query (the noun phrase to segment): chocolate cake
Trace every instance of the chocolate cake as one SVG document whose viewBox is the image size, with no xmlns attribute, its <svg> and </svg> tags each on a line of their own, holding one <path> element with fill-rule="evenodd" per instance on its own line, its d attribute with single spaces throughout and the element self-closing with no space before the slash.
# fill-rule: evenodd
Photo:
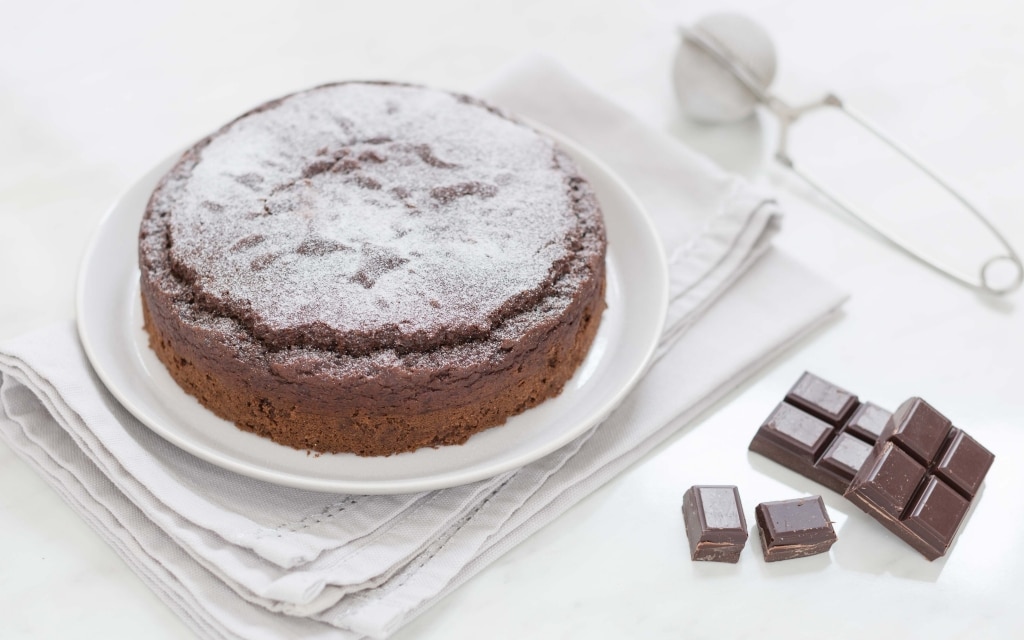
<svg viewBox="0 0 1024 640">
<path fill-rule="evenodd" d="M 326 85 L 269 102 L 241 116 L 187 150 L 154 190 L 141 223 L 139 250 L 143 312 L 151 347 L 180 386 L 213 412 L 246 430 L 299 449 L 375 456 L 458 443 L 559 393 L 588 353 L 604 307 L 606 237 L 600 210 L 591 187 L 570 159 L 551 139 L 475 98 L 417 86 L 369 82 Z"/>
</svg>

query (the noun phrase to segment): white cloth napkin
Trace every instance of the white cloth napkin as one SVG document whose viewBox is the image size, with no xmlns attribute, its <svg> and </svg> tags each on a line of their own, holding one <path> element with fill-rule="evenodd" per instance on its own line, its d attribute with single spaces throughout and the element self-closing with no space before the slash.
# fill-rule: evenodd
<svg viewBox="0 0 1024 640">
<path fill-rule="evenodd" d="M 633 188 L 656 222 L 670 261 L 671 299 L 668 322 L 655 363 L 621 406 L 601 425 L 569 445 L 521 469 L 466 486 L 413 495 L 379 496 L 334 495 L 279 487 L 228 472 L 189 455 L 157 437 L 126 412 L 101 385 L 90 368 L 71 323 L 46 329 L 0 345 L 0 433 L 9 445 L 65 498 L 200 636 L 210 638 L 354 638 L 387 636 L 655 446 L 757 369 L 759 365 L 831 315 L 844 299 L 839 292 L 769 247 L 776 214 L 771 201 L 666 136 L 647 127 L 547 59 L 532 57 L 511 68 L 481 94 L 494 102 L 566 134 L 597 154 Z"/>
</svg>

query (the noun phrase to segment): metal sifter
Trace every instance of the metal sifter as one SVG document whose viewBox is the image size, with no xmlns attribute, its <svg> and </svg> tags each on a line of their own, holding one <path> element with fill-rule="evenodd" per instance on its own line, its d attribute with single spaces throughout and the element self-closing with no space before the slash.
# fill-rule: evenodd
<svg viewBox="0 0 1024 640">
<path fill-rule="evenodd" d="M 1001 232 L 961 194 L 917 157 L 831 93 L 810 104 L 794 107 L 778 98 L 770 89 L 776 67 L 775 49 L 766 31 L 756 23 L 741 15 L 723 13 L 710 15 L 690 27 L 680 28 L 682 38 L 675 62 L 676 91 L 683 109 L 690 116 L 703 122 L 730 122 L 749 117 L 760 103 L 779 120 L 779 135 L 774 158 L 824 197 L 890 241 L 906 253 L 950 278 L 972 288 L 997 295 L 1006 294 L 1019 288 L 1024 280 L 1024 267 L 1019 256 Z M 868 136 L 885 145 L 922 173 L 971 215 L 1006 251 L 986 258 L 974 273 L 943 261 L 926 245 L 912 240 L 889 224 L 885 216 L 871 215 L 829 186 L 790 155 L 790 133 L 793 126 L 807 113 L 830 108 L 846 117 Z"/>
</svg>

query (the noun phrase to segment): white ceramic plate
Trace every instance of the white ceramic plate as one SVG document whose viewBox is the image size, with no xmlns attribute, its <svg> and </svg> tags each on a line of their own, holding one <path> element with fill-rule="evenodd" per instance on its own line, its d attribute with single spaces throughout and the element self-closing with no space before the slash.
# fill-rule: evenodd
<svg viewBox="0 0 1024 640">
<path fill-rule="evenodd" d="M 312 456 L 243 431 L 212 414 L 179 388 L 150 349 L 142 325 L 138 280 L 137 239 L 139 225 L 147 200 L 160 177 L 172 166 L 176 157 L 159 164 L 129 189 L 106 215 L 86 254 L 78 284 L 78 329 L 86 352 L 99 377 L 114 396 L 145 425 L 175 445 L 218 466 L 276 484 L 322 491 L 367 494 L 415 492 L 465 484 L 525 465 L 573 440 L 607 416 L 638 380 L 650 358 L 662 330 L 667 304 L 667 269 L 657 235 L 643 208 L 622 182 L 601 163 L 572 142 L 552 133 L 592 182 L 602 206 L 609 236 L 607 307 L 590 354 L 560 396 L 509 420 L 506 425 L 476 434 L 464 445 L 427 449 L 381 458 L 363 458 L 348 453 Z"/>
</svg>

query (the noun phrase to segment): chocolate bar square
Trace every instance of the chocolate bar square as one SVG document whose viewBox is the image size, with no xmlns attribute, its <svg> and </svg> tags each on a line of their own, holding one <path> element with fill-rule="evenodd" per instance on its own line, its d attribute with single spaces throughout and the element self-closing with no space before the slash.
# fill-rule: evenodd
<svg viewBox="0 0 1024 640">
<path fill-rule="evenodd" d="M 904 525 L 932 548 L 945 549 L 951 544 L 960 524 L 969 507 L 969 502 L 958 493 L 934 476 L 930 476 L 920 496 L 915 502 L 914 507 L 903 520 Z"/>
<path fill-rule="evenodd" d="M 935 473 L 957 490 L 968 499 L 972 499 L 980 487 L 981 483 L 994 460 L 994 455 L 978 443 L 970 436 L 961 430 L 954 428 L 949 444 L 935 468 Z"/>
<path fill-rule="evenodd" d="M 935 456 L 946 440 L 952 425 L 950 421 L 921 398 L 911 398 L 903 403 L 888 422 L 879 439 L 891 440 L 899 444 L 902 449 L 923 464 L 928 464 Z"/>
<path fill-rule="evenodd" d="M 872 443 L 878 440 L 892 413 L 870 402 L 864 402 L 856 410 L 846 425 L 846 430 L 868 442 Z"/>
<path fill-rule="evenodd" d="M 834 426 L 838 425 L 846 421 L 858 405 L 858 397 L 849 392 L 808 372 L 804 372 L 785 397 L 786 402 L 803 410 Z"/>
<path fill-rule="evenodd" d="M 913 458 L 892 442 L 883 444 L 881 449 L 874 453 L 871 464 L 864 466 L 864 473 L 857 474 L 857 493 L 892 517 L 898 518 L 903 512 L 925 475 L 926 469 L 916 462 Z"/>
<path fill-rule="evenodd" d="M 861 440 L 846 432 L 841 432 L 833 439 L 832 443 L 817 462 L 817 466 L 824 470 L 829 471 L 843 480 L 843 485 L 848 485 L 870 454 L 873 446 Z"/>
</svg>

